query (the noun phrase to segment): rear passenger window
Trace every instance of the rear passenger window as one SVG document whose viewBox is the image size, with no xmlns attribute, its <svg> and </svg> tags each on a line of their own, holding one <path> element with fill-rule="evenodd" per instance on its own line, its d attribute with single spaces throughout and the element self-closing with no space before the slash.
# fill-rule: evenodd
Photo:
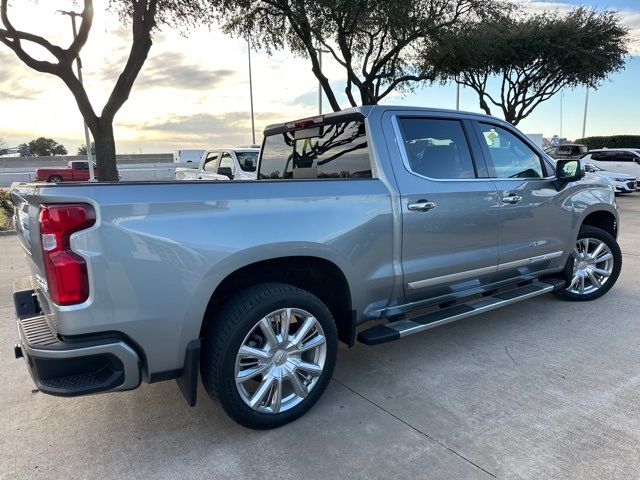
<svg viewBox="0 0 640 480">
<path fill-rule="evenodd" d="M 467 179 L 476 177 L 473 161 L 467 140 L 461 122 L 456 120 L 419 118 L 402 118 L 398 120 L 410 170 L 415 173 L 422 176 L 435 179 Z"/>
<path fill-rule="evenodd" d="M 259 179 L 332 179 L 371 178 L 372 174 L 365 129 L 364 121 L 357 120 L 323 125 L 308 130 L 310 134 L 296 137 L 295 130 L 267 136 L 264 143 L 259 168 Z"/>
<path fill-rule="evenodd" d="M 493 125 L 483 123 L 479 123 L 480 130 L 485 140 L 489 155 L 495 169 L 495 174 L 496 178 L 542 178 L 545 176 L 541 161 L 537 153 L 521 140 L 506 129 Z"/>
</svg>

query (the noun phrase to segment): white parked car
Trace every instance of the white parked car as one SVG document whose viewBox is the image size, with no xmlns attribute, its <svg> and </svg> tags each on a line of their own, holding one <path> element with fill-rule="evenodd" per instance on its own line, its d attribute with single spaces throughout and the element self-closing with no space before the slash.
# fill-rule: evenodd
<svg viewBox="0 0 640 480">
<path fill-rule="evenodd" d="M 592 164 L 585 164 L 585 170 L 589 173 L 593 173 L 609 179 L 613 185 L 615 193 L 631 193 L 635 191 L 638 186 L 636 179 L 633 176 L 622 173 L 615 172 L 611 172 Z"/>
<path fill-rule="evenodd" d="M 250 147 L 237 147 L 225 149 L 217 149 L 205 151 L 201 158 L 197 168 L 177 168 L 175 176 L 176 180 L 255 180 L 258 157 L 260 149 L 252 146 Z"/>
<path fill-rule="evenodd" d="M 607 171 L 619 172 L 632 177 L 637 180 L 640 176 L 640 149 L 601 149 L 589 151 L 582 159 L 585 164 L 591 164 L 601 168 Z"/>
</svg>

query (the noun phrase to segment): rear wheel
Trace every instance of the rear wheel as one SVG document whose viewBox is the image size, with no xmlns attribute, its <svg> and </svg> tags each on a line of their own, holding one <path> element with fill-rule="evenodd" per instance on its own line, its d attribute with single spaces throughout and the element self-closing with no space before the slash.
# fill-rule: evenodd
<svg viewBox="0 0 640 480">
<path fill-rule="evenodd" d="M 559 297 L 567 300 L 578 301 L 589 301 L 600 297 L 613 287 L 620 274 L 622 262 L 622 256 L 620 248 L 616 240 L 608 232 L 591 226 L 582 226 L 573 251 L 567 262 L 564 272 L 567 282 L 566 288 L 553 292 Z"/>
<path fill-rule="evenodd" d="M 60 183 L 64 180 L 63 179 L 61 176 L 57 175 L 53 175 L 49 177 L 48 181 L 52 183 Z"/>
<path fill-rule="evenodd" d="M 299 418 L 314 405 L 326 388 L 334 370 L 337 348 L 337 335 L 334 321 L 329 310 L 319 299 L 307 291 L 286 284 L 270 283 L 251 287 L 232 298 L 208 324 L 205 333 L 201 365 L 202 380 L 207 391 L 235 421 L 249 428 L 266 429 L 278 427 Z"/>
</svg>

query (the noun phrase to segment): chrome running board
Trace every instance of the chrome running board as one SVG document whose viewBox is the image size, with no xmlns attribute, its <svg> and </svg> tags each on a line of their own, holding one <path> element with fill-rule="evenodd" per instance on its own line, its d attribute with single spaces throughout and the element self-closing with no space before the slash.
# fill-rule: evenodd
<svg viewBox="0 0 640 480">
<path fill-rule="evenodd" d="M 358 341 L 367 345 L 375 345 L 391 341 L 449 323 L 496 309 L 524 300 L 548 293 L 559 288 L 563 288 L 566 284 L 565 279 L 551 278 L 543 281 L 535 281 L 527 285 L 499 292 L 499 293 L 441 309 L 436 311 L 410 318 L 398 320 L 384 325 L 379 325 L 360 332 L 358 336 Z"/>
</svg>

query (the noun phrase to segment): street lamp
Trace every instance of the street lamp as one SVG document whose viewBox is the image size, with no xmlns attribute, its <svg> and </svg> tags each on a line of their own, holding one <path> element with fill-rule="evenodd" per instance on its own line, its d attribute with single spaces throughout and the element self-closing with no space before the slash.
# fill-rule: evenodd
<svg viewBox="0 0 640 480">
<path fill-rule="evenodd" d="M 87 156 L 89 171 L 89 182 L 96 182 L 93 165 L 93 157 L 91 149 L 90 133 L 86 122 L 84 122 L 85 139 L 87 152 Z M 82 17 L 82 14 L 76 12 L 57 10 L 58 13 L 69 16 L 71 19 L 74 42 L 77 37 L 76 17 Z M 82 66 L 79 54 L 76 59 L 79 82 L 83 85 Z"/>
<path fill-rule="evenodd" d="M 255 130 L 254 107 L 253 102 L 252 76 L 251 61 L 251 47 L 249 38 L 247 38 L 248 62 L 249 77 L 250 91 L 250 106 L 251 110 L 252 138 L 252 145 L 256 145 Z"/>
<path fill-rule="evenodd" d="M 320 80 L 318 80 L 318 101 L 319 115 L 322 115 L 323 100 L 322 93 L 322 85 Z M 322 71 L 322 53 L 330 53 L 329 50 L 323 50 L 323 49 L 319 47 L 315 49 L 318 53 L 318 59 L 320 74 Z"/>
<path fill-rule="evenodd" d="M 563 137 L 563 104 L 564 92 L 562 89 L 560 92 L 560 139 L 564 138 Z"/>
<path fill-rule="evenodd" d="M 583 124 L 582 133 L 582 139 L 586 138 L 586 132 L 587 114 L 588 110 L 589 94 L 589 86 L 587 86 L 586 89 L 585 103 L 584 110 Z"/>
</svg>

